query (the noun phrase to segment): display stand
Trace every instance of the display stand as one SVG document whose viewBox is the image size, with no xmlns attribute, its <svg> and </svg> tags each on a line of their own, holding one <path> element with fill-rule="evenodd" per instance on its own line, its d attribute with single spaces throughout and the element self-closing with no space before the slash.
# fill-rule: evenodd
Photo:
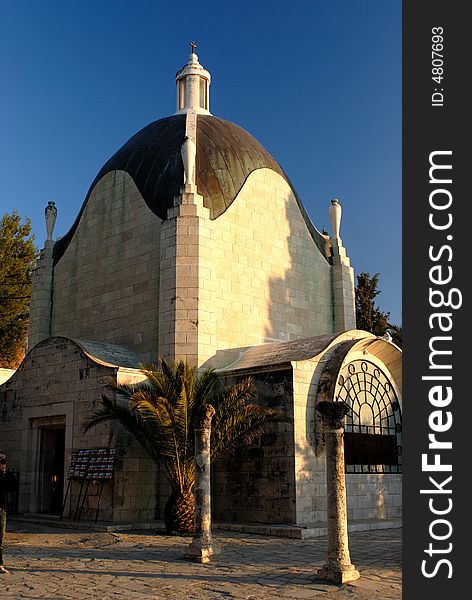
<svg viewBox="0 0 472 600">
<path fill-rule="evenodd" d="M 76 481 L 80 482 L 80 486 L 74 513 L 74 523 L 80 520 L 87 496 L 89 488 L 91 482 L 100 482 L 100 486 L 95 517 L 95 523 L 97 522 L 102 494 L 105 481 L 113 479 L 115 464 L 116 452 L 116 448 L 100 448 L 96 449 L 80 449 L 73 452 L 71 458 L 68 477 L 68 483 L 63 505 L 61 516 L 62 520 L 71 488 L 72 481 Z"/>
</svg>

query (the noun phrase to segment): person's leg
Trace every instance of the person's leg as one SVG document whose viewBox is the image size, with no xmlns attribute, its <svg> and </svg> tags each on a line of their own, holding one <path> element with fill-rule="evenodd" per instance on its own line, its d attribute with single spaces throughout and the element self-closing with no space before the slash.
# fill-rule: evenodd
<svg viewBox="0 0 472 600">
<path fill-rule="evenodd" d="M 3 542 L 5 534 L 6 528 L 6 510 L 1 508 L 0 509 L 0 566 L 4 565 L 3 564 Z"/>
</svg>

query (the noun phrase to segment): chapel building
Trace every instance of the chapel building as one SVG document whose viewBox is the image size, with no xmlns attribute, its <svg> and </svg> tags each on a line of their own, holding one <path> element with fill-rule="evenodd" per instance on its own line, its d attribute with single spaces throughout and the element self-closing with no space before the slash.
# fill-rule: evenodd
<svg viewBox="0 0 472 600">
<path fill-rule="evenodd" d="M 332 236 L 317 231 L 284 170 L 261 144 L 243 128 L 210 113 L 210 73 L 202 67 L 193 47 L 187 63 L 176 75 L 176 112 L 145 127 L 124 144 L 100 169 L 69 232 L 60 239 L 52 239 L 57 209 L 51 201 L 46 209 L 47 237 L 34 273 L 30 313 L 29 352 L 16 372 L 3 374 L 6 381 L 0 387 L 0 447 L 19 476 L 18 512 L 23 513 L 53 513 L 76 517 L 79 504 L 82 518 L 127 522 L 160 520 L 169 489 L 161 472 L 118 425 L 101 425 L 85 435 L 82 423 L 98 407 L 110 376 L 123 383 L 143 380 L 139 365 L 162 356 L 201 367 L 215 366 L 230 383 L 250 374 L 257 386 L 259 403 L 283 409 L 295 419 L 293 425 L 279 425 L 252 448 L 216 463 L 213 470 L 213 514 L 216 521 L 231 523 L 264 523 L 304 528 L 326 522 L 326 487 L 323 426 L 314 409 L 318 400 L 344 400 L 350 405 L 345 441 L 349 518 L 359 521 L 395 521 L 401 515 L 401 350 L 386 337 L 380 338 L 356 329 L 354 274 L 340 236 L 341 207 L 336 199 L 330 202 Z M 79 450 L 113 448 L 117 456 L 113 478 L 103 486 L 90 486 L 85 497 L 77 481 L 68 481 L 70 458 Z"/>
</svg>

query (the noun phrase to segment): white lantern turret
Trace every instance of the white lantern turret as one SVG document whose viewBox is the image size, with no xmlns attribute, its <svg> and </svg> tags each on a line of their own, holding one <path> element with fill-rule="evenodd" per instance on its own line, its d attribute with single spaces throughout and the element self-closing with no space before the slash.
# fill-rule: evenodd
<svg viewBox="0 0 472 600">
<path fill-rule="evenodd" d="M 195 51 L 196 43 L 191 43 L 192 50 L 187 64 L 176 74 L 177 100 L 176 114 L 184 114 L 191 110 L 199 114 L 211 114 L 209 110 L 209 88 L 211 81 L 211 74 L 198 62 L 198 57 Z"/>
</svg>

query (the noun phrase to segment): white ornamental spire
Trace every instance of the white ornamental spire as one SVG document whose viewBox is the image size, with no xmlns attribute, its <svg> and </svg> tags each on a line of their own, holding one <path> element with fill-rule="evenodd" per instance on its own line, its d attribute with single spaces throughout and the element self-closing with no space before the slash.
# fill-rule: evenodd
<svg viewBox="0 0 472 600">
<path fill-rule="evenodd" d="M 52 241 L 52 236 L 57 216 L 57 209 L 54 201 L 49 201 L 45 209 L 45 216 L 47 237 L 47 241 Z"/>
<path fill-rule="evenodd" d="M 177 96 L 177 103 L 176 114 L 185 114 L 190 110 L 200 114 L 211 114 L 209 111 L 209 88 L 211 81 L 211 74 L 198 62 L 198 57 L 195 51 L 196 44 L 192 41 L 191 46 L 192 50 L 187 64 L 176 74 Z"/>
<path fill-rule="evenodd" d="M 332 229 L 334 237 L 336 240 L 340 238 L 340 229 L 342 209 L 338 199 L 331 199 L 331 203 L 329 207 L 329 215 Z"/>
<path fill-rule="evenodd" d="M 192 192 L 196 192 L 195 183 L 195 175 L 196 153 L 196 144 L 192 137 L 187 136 L 184 141 L 181 147 L 181 153 L 184 170 L 184 184 L 185 188 Z"/>
</svg>

